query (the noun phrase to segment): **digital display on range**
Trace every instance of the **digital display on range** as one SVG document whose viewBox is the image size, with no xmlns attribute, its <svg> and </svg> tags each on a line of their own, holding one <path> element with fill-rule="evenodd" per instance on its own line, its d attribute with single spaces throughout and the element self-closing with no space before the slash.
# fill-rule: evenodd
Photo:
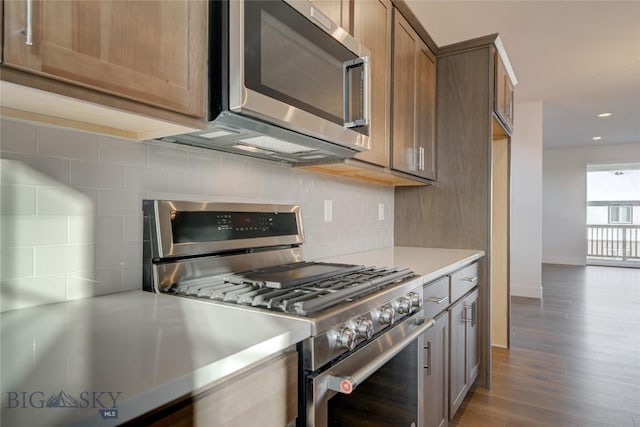
<svg viewBox="0 0 640 427">
<path fill-rule="evenodd" d="M 188 211 L 174 211 L 171 216 L 173 243 L 204 242 L 209 242 L 264 237 L 294 235 L 298 233 L 295 213 L 291 212 L 280 213 L 232 212 Z"/>
</svg>

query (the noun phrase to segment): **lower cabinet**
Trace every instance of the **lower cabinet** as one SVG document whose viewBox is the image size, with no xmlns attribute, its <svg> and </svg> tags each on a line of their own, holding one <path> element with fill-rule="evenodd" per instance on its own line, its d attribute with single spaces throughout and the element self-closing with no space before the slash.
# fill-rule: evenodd
<svg viewBox="0 0 640 427">
<path fill-rule="evenodd" d="M 183 427 L 206 426 L 229 427 L 261 425 L 267 427 L 281 427 L 295 424 L 297 416 L 298 377 L 297 370 L 298 357 L 296 351 L 292 350 L 271 359 L 210 389 L 160 408 L 133 420 L 124 425 L 141 425 L 157 427 Z"/>
<path fill-rule="evenodd" d="M 458 301 L 449 308 L 450 328 L 449 403 L 449 419 L 453 418 L 478 374 L 479 362 L 478 311 L 478 299 L 479 293 L 477 289 Z"/>
<path fill-rule="evenodd" d="M 448 372 L 449 340 L 449 313 L 445 311 L 435 318 L 436 324 L 425 333 L 424 340 L 424 404 L 423 427 L 443 427 L 448 425 L 448 383 L 449 379 Z"/>
</svg>

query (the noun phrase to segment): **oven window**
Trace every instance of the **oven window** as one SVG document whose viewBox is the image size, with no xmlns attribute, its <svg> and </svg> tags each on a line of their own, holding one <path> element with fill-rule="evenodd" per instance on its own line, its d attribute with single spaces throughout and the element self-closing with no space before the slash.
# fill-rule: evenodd
<svg viewBox="0 0 640 427">
<path fill-rule="evenodd" d="M 174 211 L 171 220 L 173 243 L 208 242 L 243 239 L 262 237 L 270 237 L 294 235 L 298 234 L 296 216 L 294 212 L 276 213 L 236 212 L 186 211 Z"/>
<path fill-rule="evenodd" d="M 283 1 L 245 1 L 245 85 L 251 89 L 341 125 L 344 123 L 343 100 L 343 63 L 358 57 Z M 355 87 L 362 87 L 356 82 Z"/>
<path fill-rule="evenodd" d="M 354 426 L 385 427 L 413 427 L 417 426 L 418 412 L 418 341 L 416 340 L 361 384 L 350 394 L 338 393 L 328 401 L 328 425 L 350 427 Z"/>
</svg>

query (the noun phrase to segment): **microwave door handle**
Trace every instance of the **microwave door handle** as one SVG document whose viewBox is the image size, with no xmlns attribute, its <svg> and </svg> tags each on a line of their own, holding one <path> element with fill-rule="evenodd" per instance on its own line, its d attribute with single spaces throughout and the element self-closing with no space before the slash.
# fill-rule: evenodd
<svg viewBox="0 0 640 427">
<path fill-rule="evenodd" d="M 346 128 L 351 128 L 363 126 L 368 126 L 370 121 L 371 98 L 370 93 L 371 89 L 370 70 L 370 63 L 368 57 L 360 57 L 343 63 L 343 118 L 344 122 L 343 126 Z M 349 78 L 350 74 L 354 68 L 360 68 L 363 76 L 362 81 L 362 117 L 353 119 L 350 117 L 351 97 L 351 81 Z"/>
<path fill-rule="evenodd" d="M 338 376 L 330 375 L 327 379 L 327 389 L 345 394 L 349 394 L 358 386 L 411 343 L 430 328 L 434 326 L 435 321 L 432 317 L 427 319 L 419 319 L 424 322 L 389 350 L 370 360 L 367 364 L 351 375 L 343 376 Z"/>
</svg>

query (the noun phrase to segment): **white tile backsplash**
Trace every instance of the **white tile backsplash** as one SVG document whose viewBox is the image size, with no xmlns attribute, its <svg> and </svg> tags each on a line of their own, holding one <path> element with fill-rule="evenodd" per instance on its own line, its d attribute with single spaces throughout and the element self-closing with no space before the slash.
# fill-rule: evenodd
<svg viewBox="0 0 640 427">
<path fill-rule="evenodd" d="M 91 271 L 95 269 L 95 245 L 91 244 L 82 244 L 72 245 L 67 245 L 35 246 L 35 276 L 43 275 L 64 274 L 71 272 L 86 271 Z"/>
<path fill-rule="evenodd" d="M 126 165 L 146 167 L 147 163 L 147 146 L 133 141 L 106 137 L 99 137 L 98 155 L 100 161 Z"/>
<path fill-rule="evenodd" d="M 36 154 L 36 128 L 30 124 L 17 121 L 0 121 L 0 130 L 2 137 L 0 140 L 0 151 L 9 152 L 29 154 Z"/>
<path fill-rule="evenodd" d="M 168 175 L 167 171 L 138 167 L 125 167 L 124 172 L 124 185 L 125 189 L 130 190 L 146 191 L 167 192 L 169 187 L 168 180 Z"/>
<path fill-rule="evenodd" d="M 89 160 L 98 160 L 98 138 L 97 136 L 66 129 L 50 127 L 38 127 L 36 132 L 37 138 L 37 153 L 42 156 L 59 157 L 72 159 Z"/>
<path fill-rule="evenodd" d="M 37 214 L 42 216 L 51 215 L 93 215 L 95 212 L 95 200 L 97 200 L 97 190 L 91 190 L 79 191 L 70 187 L 61 187 L 37 186 Z"/>
<path fill-rule="evenodd" d="M 34 247 L 12 247 L 5 250 L 0 250 L 0 264 L 2 267 L 2 278 L 11 279 L 33 276 L 34 268 Z"/>
<path fill-rule="evenodd" d="M 66 300 L 66 276 L 65 274 L 50 276 L 36 276 L 13 279 L 3 279 L 1 283 L 2 297 L 0 300 L 0 311 L 5 311 L 35 306 L 64 301 Z"/>
<path fill-rule="evenodd" d="M 124 178 L 124 167 L 119 165 L 108 163 L 103 163 L 96 161 L 83 161 L 71 160 L 69 166 L 69 182 L 72 187 L 84 187 L 107 188 L 111 189 L 116 188 L 123 188 Z"/>
<path fill-rule="evenodd" d="M 67 218 L 64 216 L 2 216 L 2 248 L 16 247 L 63 244 L 67 243 Z"/>
<path fill-rule="evenodd" d="M 40 157 L 36 155 L 27 155 L 25 154 L 0 151 L 1 160 L 0 165 L 0 184 L 40 185 L 57 186 L 64 186 L 69 184 L 69 160 L 49 157 Z M 0 132 L 0 140 L 5 138 Z"/>
<path fill-rule="evenodd" d="M 142 225 L 141 204 L 144 198 L 166 198 L 176 200 L 301 204 L 306 238 L 303 248 L 305 258 L 310 259 L 393 245 L 393 188 L 350 181 L 296 169 L 286 165 L 158 141 L 136 142 L 3 119 L 0 123 L 0 142 L 2 203 L 0 228 L 2 241 L 0 282 L 2 297 L 1 310 L 8 310 L 141 288 Z M 325 199 L 333 200 L 333 222 L 323 222 Z M 378 203 L 385 204 L 385 221 L 378 221 Z"/>
<path fill-rule="evenodd" d="M 32 215 L 36 215 L 36 189 L 34 186 L 20 185 L 0 185 L 0 215 L 9 215 L 13 216 Z"/>
</svg>

